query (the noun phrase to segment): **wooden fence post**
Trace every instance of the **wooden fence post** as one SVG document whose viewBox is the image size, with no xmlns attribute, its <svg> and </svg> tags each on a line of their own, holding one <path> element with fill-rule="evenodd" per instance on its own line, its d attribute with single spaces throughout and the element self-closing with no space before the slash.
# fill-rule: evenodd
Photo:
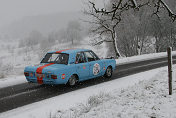
<svg viewBox="0 0 176 118">
<path fill-rule="evenodd" d="M 172 48 L 170 47 L 167 48 L 168 60 L 168 79 L 169 91 L 169 95 L 172 95 L 172 52 L 171 54 Z"/>
</svg>

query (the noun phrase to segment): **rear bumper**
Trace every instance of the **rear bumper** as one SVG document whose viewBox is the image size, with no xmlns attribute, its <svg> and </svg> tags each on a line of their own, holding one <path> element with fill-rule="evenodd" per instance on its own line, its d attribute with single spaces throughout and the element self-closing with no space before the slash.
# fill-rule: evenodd
<svg viewBox="0 0 176 118">
<path fill-rule="evenodd" d="M 66 84 L 64 82 L 60 81 L 59 82 L 56 78 L 56 80 L 51 79 L 45 80 L 47 79 L 43 79 L 42 82 L 42 84 L 55 85 L 62 84 Z M 26 78 L 26 80 L 30 83 L 39 83 L 37 80 L 37 78 Z"/>
</svg>

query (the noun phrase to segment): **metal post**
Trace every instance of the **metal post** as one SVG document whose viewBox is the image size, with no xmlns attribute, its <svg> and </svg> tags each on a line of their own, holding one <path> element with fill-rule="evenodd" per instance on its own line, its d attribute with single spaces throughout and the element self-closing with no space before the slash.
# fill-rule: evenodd
<svg viewBox="0 0 176 118">
<path fill-rule="evenodd" d="M 167 48 L 168 60 L 168 79 L 169 91 L 169 95 L 172 95 L 172 52 L 171 54 L 172 48 L 170 47 Z"/>
</svg>

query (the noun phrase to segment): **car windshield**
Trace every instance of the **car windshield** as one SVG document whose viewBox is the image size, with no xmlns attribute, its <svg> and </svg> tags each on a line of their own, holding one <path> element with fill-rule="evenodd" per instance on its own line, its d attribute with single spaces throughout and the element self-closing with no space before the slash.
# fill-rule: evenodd
<svg viewBox="0 0 176 118">
<path fill-rule="evenodd" d="M 66 64 L 67 66 L 68 62 L 69 55 L 64 53 L 47 53 L 41 62 L 42 63 L 51 63 L 62 64 Z"/>
</svg>

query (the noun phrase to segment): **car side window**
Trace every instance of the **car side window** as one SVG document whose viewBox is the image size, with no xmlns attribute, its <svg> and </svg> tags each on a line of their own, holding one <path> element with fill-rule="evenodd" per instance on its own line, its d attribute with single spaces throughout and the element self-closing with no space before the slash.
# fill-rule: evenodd
<svg viewBox="0 0 176 118">
<path fill-rule="evenodd" d="M 88 62 L 93 61 L 99 60 L 99 58 L 91 51 L 87 52 L 84 52 L 84 53 L 87 58 Z"/>
<path fill-rule="evenodd" d="M 100 60 L 98 56 L 92 51 L 90 53 L 92 54 L 95 60 Z"/>
<path fill-rule="evenodd" d="M 78 63 L 85 63 L 86 61 L 86 59 L 83 53 L 81 52 L 82 53 L 77 53 L 76 58 L 76 63 L 75 61 L 76 65 Z"/>
</svg>

